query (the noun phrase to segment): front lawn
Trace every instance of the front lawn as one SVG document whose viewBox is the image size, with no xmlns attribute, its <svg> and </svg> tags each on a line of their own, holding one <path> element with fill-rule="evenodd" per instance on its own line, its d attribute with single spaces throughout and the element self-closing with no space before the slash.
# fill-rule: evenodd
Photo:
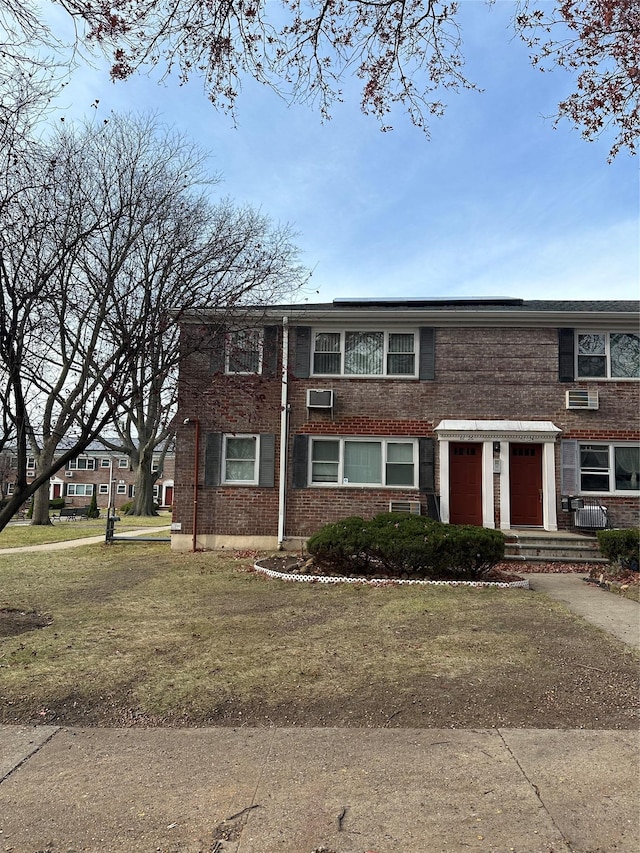
<svg viewBox="0 0 640 853">
<path fill-rule="evenodd" d="M 253 725 L 450 727 L 629 728 L 637 727 L 638 655 L 540 594 L 521 590 L 298 584 L 270 580 L 252 573 L 253 555 L 171 553 L 165 545 L 119 543 L 64 551 L 0 556 L 0 722 L 108 725 Z"/>
</svg>

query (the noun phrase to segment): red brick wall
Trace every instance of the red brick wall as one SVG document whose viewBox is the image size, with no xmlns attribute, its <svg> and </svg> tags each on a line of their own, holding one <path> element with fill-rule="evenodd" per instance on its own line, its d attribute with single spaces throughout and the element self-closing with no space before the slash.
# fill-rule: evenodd
<svg viewBox="0 0 640 853">
<path fill-rule="evenodd" d="M 558 337 L 556 329 L 437 328 L 436 333 L 436 381 L 342 378 L 289 379 L 290 434 L 397 436 L 432 436 L 434 427 L 443 419 L 549 420 L 563 430 L 562 438 L 601 440 L 636 440 L 640 439 L 639 382 L 586 382 L 562 383 L 558 381 Z M 233 535 L 277 535 L 280 411 L 280 379 L 211 376 L 208 358 L 203 354 L 191 357 L 182 370 L 180 385 L 180 423 L 184 417 L 199 418 L 202 442 L 206 432 L 276 433 L 276 487 L 268 489 L 249 487 L 204 487 L 204 453 L 199 454 L 199 532 Z M 425 512 L 425 497 L 412 490 L 337 488 L 292 489 L 291 482 L 292 458 L 289 445 L 286 531 L 289 536 L 306 536 L 322 524 L 350 515 L 370 516 L 388 509 L 389 499 L 422 499 Z M 193 425 L 180 426 L 177 439 L 175 520 L 182 522 L 182 533 L 192 530 Z M 568 411 L 565 407 L 565 391 L 579 387 L 598 388 L 601 404 L 598 411 Z M 616 525 L 638 523 L 639 499 L 606 496 L 602 502 L 608 504 Z M 334 388 L 336 401 L 334 411 L 306 410 L 307 388 Z M 290 357 L 293 364 L 296 337 L 292 333 Z M 569 518 L 558 511 L 559 524 L 568 524 Z M 559 447 L 556 451 L 559 501 Z"/>
</svg>

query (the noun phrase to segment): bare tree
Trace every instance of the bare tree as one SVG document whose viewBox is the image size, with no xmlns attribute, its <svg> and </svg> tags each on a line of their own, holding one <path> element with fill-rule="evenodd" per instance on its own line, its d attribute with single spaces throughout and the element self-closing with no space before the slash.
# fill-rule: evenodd
<svg viewBox="0 0 640 853">
<path fill-rule="evenodd" d="M 161 210 L 152 228 L 147 229 L 135 248 L 135 261 L 131 264 L 139 276 L 135 305 L 124 309 L 118 318 L 118 328 L 127 335 L 132 325 L 145 328 L 144 337 L 151 343 L 127 366 L 132 392 L 131 399 L 115 419 L 114 425 L 121 443 L 109 442 L 111 448 L 127 454 L 136 473 L 135 496 L 131 515 L 148 515 L 153 513 L 153 484 L 161 473 L 164 456 L 174 437 L 173 419 L 177 404 L 177 374 L 180 361 L 189 354 L 188 348 L 208 347 L 207 339 L 190 338 L 189 344 L 178 336 L 177 321 L 183 312 L 199 308 L 229 311 L 243 301 L 266 305 L 290 297 L 305 283 L 308 274 L 297 264 L 297 250 L 293 244 L 291 230 L 286 226 L 273 226 L 268 217 L 250 208 L 236 208 L 228 199 L 213 205 L 201 199 L 187 200 L 173 199 L 167 210 Z M 156 472 L 151 466 L 155 455 L 160 464 Z"/>
<path fill-rule="evenodd" d="M 10 211 L 0 238 L 2 299 L 0 339 L 6 342 L 9 389 L 26 439 L 18 448 L 19 459 L 29 449 L 36 461 L 36 475 L 31 484 L 19 476 L 15 494 L 0 515 L 0 528 L 20 504 L 35 492 L 33 523 L 48 523 L 48 477 L 81 451 L 111 423 L 119 430 L 119 449 L 129 454 L 138 475 L 136 513 L 152 512 L 152 454 L 172 436 L 171 418 L 175 407 L 175 376 L 185 348 L 180 346 L 175 321 L 170 314 L 200 306 L 233 305 L 250 297 L 255 302 L 288 296 L 305 281 L 289 229 L 273 227 L 267 218 L 252 210 L 238 210 L 227 200 L 214 206 L 206 195 L 215 179 L 206 175 L 203 153 L 183 137 L 159 125 L 153 117 L 113 116 L 108 123 L 59 130 L 40 150 L 40 178 Z"/>
<path fill-rule="evenodd" d="M 475 87 L 465 74 L 459 4 L 445 0 L 280 0 L 112 0 L 108 3 L 87 3 L 83 0 L 63 0 L 61 4 L 78 26 L 77 44 L 100 47 L 111 59 L 113 79 L 125 79 L 141 68 L 160 67 L 166 75 L 175 72 L 181 81 L 200 76 L 212 104 L 233 113 L 244 80 L 250 77 L 273 88 L 289 101 L 310 102 L 326 117 L 335 101 L 341 101 L 344 78 L 354 75 L 361 80 L 361 109 L 377 117 L 383 129 L 389 129 L 389 114 L 395 105 L 403 106 L 415 124 L 427 131 L 431 117 L 442 115 L 444 92 Z M 608 126 L 615 134 L 611 157 L 624 147 L 635 153 L 640 123 L 637 57 L 640 20 L 637 0 L 514 0 L 514 26 L 532 49 L 532 61 L 543 69 L 560 68 L 573 74 L 576 91 L 560 103 L 558 116 L 568 118 L 590 140 Z M 26 0 L 0 0 L 0 9 L 32 43 L 50 45 L 54 42 Z"/>
</svg>

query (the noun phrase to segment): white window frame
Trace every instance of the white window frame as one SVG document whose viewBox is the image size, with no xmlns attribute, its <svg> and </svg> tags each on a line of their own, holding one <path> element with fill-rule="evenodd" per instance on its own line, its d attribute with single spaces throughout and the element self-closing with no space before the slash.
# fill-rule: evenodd
<svg viewBox="0 0 640 853">
<path fill-rule="evenodd" d="M 362 488 L 402 490 L 417 490 L 419 486 L 419 447 L 417 439 L 402 437 L 359 436 L 311 436 L 311 443 L 308 462 L 307 482 L 314 488 Z M 372 443 L 376 442 L 381 444 L 381 483 L 367 483 L 345 482 L 344 473 L 344 447 L 347 442 L 352 443 L 359 442 Z M 387 448 L 389 444 L 399 444 L 411 444 L 413 453 L 413 485 L 404 484 L 386 484 L 386 470 L 388 462 Z M 339 447 L 337 477 L 337 482 L 313 482 L 314 445 L 321 442 L 338 442 Z"/>
<path fill-rule="evenodd" d="M 72 497 L 89 497 L 93 496 L 94 490 L 94 484 L 80 483 L 67 483 L 67 496 Z M 77 489 L 82 489 L 81 493 Z"/>
<path fill-rule="evenodd" d="M 26 464 L 26 469 L 29 470 L 35 470 L 35 458 L 33 457 L 27 457 Z"/>
<path fill-rule="evenodd" d="M 99 489 L 98 493 L 101 495 L 108 495 L 109 491 L 109 485 L 107 484 L 99 484 Z"/>
<path fill-rule="evenodd" d="M 116 494 L 119 495 L 126 495 L 127 493 L 127 485 L 125 484 L 117 484 L 116 489 Z"/>
<path fill-rule="evenodd" d="M 338 329 L 334 328 L 325 329 L 321 328 L 313 328 L 311 334 L 310 373 L 311 377 L 333 377 L 338 376 L 350 378 L 366 378 L 383 379 L 387 378 L 397 380 L 405 379 L 409 380 L 419 378 L 419 353 L 420 337 L 417 329 L 413 328 L 390 329 L 372 328 L 363 329 L 349 328 Z M 383 333 L 383 341 L 382 372 L 374 374 L 345 373 L 346 339 L 346 334 L 373 334 L 376 333 Z M 412 335 L 414 343 L 413 353 L 414 361 L 414 368 L 413 373 L 388 373 L 389 336 L 395 334 Z M 340 370 L 336 373 L 323 373 L 315 371 L 316 340 L 317 334 L 340 334 Z"/>
<path fill-rule="evenodd" d="M 119 457 L 118 462 L 118 468 L 122 469 L 129 468 L 129 461 L 128 457 Z"/>
<path fill-rule="evenodd" d="M 15 483 L 8 483 L 7 486 L 7 496 L 13 495 L 15 490 Z"/>
<path fill-rule="evenodd" d="M 102 457 L 100 461 L 100 467 L 103 468 L 109 468 L 111 463 L 109 458 Z"/>
<path fill-rule="evenodd" d="M 91 471 L 95 471 L 95 459 L 92 457 L 79 457 L 70 460 L 68 464 L 68 470 Z M 85 465 L 79 465 L 80 461 L 86 463 Z"/>
<path fill-rule="evenodd" d="M 225 373 L 229 375 L 262 375 L 264 352 L 264 327 L 257 327 L 255 328 L 228 330 L 225 339 Z M 238 346 L 233 343 L 234 336 L 239 334 L 255 334 L 257 339 L 257 348 L 258 362 L 256 371 L 239 371 L 230 369 L 230 362 L 232 354 L 232 346 Z"/>
<path fill-rule="evenodd" d="M 221 484 L 225 485 L 234 486 L 259 485 L 260 440 L 260 434 L 224 434 L 222 448 L 222 461 Z M 245 439 L 247 438 L 255 439 L 254 475 L 252 479 L 246 480 L 226 479 L 227 447 L 228 440 L 239 439 Z"/>
<path fill-rule="evenodd" d="M 580 441 L 578 444 L 578 458 L 580 466 L 579 471 L 580 494 L 585 496 L 594 495 L 614 495 L 619 497 L 626 496 L 634 497 L 640 494 L 640 482 L 637 489 L 616 489 L 615 462 L 615 448 L 638 448 L 640 445 L 636 443 L 589 441 Z M 593 469 L 583 468 L 581 461 L 582 448 L 586 446 L 606 448 L 608 451 L 608 467 L 607 471 L 608 479 L 608 490 L 587 490 L 582 487 L 582 479 L 583 471 L 588 471 L 598 473 L 599 470 L 601 476 L 604 476 L 604 469 Z"/>
<path fill-rule="evenodd" d="M 575 335 L 575 357 L 574 367 L 576 380 L 605 381 L 638 381 L 640 377 L 630 377 L 612 376 L 611 371 L 611 350 L 610 341 L 611 335 L 638 335 L 637 331 L 630 330 L 618 331 L 592 330 L 577 329 Z M 605 339 L 605 354 L 602 356 L 605 360 L 605 376 L 598 376 L 582 375 L 579 371 L 579 339 L 581 335 L 603 335 Z"/>
</svg>

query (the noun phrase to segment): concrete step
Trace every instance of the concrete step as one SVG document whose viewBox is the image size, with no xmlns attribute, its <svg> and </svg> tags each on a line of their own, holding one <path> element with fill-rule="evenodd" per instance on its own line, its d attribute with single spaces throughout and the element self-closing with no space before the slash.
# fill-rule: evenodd
<svg viewBox="0 0 640 853">
<path fill-rule="evenodd" d="M 507 538 L 505 550 L 505 558 L 530 562 L 553 562 L 596 563 L 605 564 L 609 562 L 601 555 L 595 538 L 564 535 L 560 536 L 531 534 L 527 535 L 509 534 Z"/>
</svg>

